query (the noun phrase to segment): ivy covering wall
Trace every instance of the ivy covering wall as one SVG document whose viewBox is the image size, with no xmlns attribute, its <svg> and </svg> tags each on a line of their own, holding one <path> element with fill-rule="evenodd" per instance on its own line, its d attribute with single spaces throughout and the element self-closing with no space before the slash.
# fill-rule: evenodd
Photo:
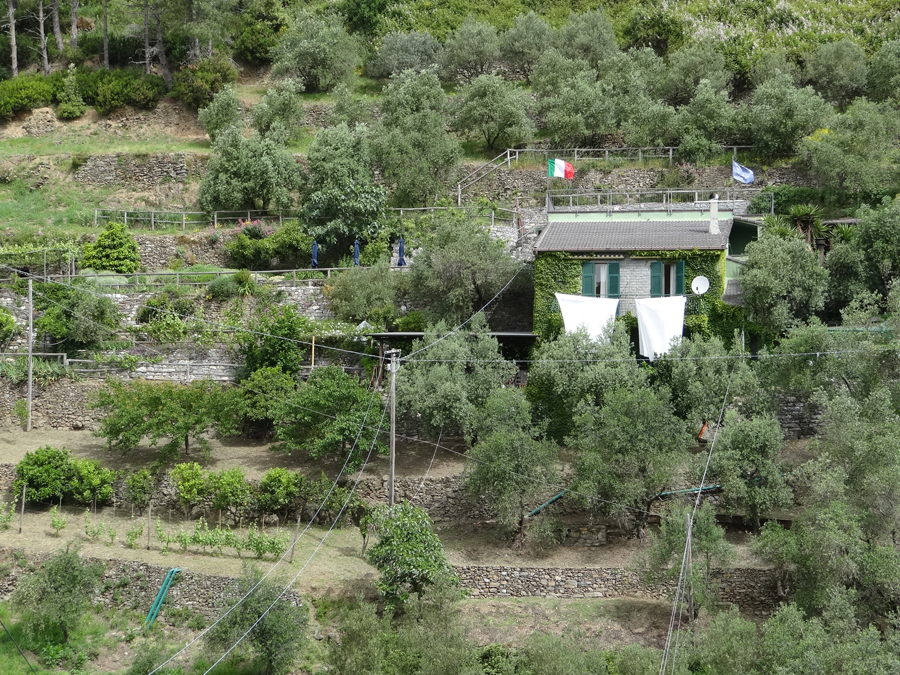
<svg viewBox="0 0 900 675">
<path fill-rule="evenodd" d="M 721 300 L 726 284 L 725 267 L 726 251 L 703 251 L 695 250 L 636 251 L 628 254 L 633 258 L 647 258 L 666 262 L 685 261 L 685 291 L 689 290 L 694 277 L 706 276 L 710 283 L 709 291 L 700 299 L 691 298 L 686 311 L 685 324 L 692 334 L 720 336 L 728 345 L 733 339 L 735 330 L 743 330 L 753 333 L 758 332 L 756 326 L 746 321 L 742 308 L 728 305 Z M 544 339 L 553 339 L 563 331 L 562 316 L 555 302 L 554 292 L 581 294 L 581 259 L 575 259 L 563 251 L 538 254 L 535 264 L 534 332 Z"/>
</svg>

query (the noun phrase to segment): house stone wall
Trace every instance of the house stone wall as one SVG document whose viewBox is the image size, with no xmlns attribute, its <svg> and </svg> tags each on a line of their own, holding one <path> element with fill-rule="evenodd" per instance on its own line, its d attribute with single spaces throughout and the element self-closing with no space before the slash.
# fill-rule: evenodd
<svg viewBox="0 0 900 675">
<path fill-rule="evenodd" d="M 622 316 L 629 312 L 636 313 L 636 298 L 650 298 L 650 281 L 651 277 L 650 268 L 652 260 L 645 258 L 633 258 L 627 255 L 620 262 L 620 301 L 617 315 Z"/>
</svg>

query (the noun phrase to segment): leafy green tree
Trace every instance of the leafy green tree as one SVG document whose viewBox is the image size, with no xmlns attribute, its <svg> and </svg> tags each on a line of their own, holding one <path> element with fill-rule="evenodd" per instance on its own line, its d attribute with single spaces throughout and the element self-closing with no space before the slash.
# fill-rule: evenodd
<svg viewBox="0 0 900 675">
<path fill-rule="evenodd" d="M 259 312 L 253 319 L 250 326 L 251 330 L 239 332 L 236 337 L 239 355 L 243 361 L 243 366 L 239 374 L 241 380 L 262 368 L 279 368 L 284 373 L 294 378 L 301 367 L 307 352 L 307 345 L 295 342 L 310 333 L 310 320 L 300 314 L 295 307 L 288 305 L 273 311 L 268 310 Z"/>
<path fill-rule="evenodd" d="M 464 329 L 438 342 L 452 328 L 442 321 L 426 330 L 424 338 L 413 342 L 412 352 L 433 344 L 421 356 L 404 362 L 397 376 L 397 407 L 399 415 L 411 418 L 420 416 L 425 433 L 434 438 L 443 430 L 457 429 L 467 437 L 471 437 L 477 430 L 480 413 L 491 395 L 515 375 L 515 366 L 501 356 L 496 339 L 488 335 L 488 327 L 483 315 L 479 314 Z"/>
<path fill-rule="evenodd" d="M 140 267 L 140 257 L 136 241 L 129 233 L 124 224 L 110 221 L 105 227 L 103 232 L 98 235 L 95 244 L 84 244 L 81 265 L 85 268 L 123 273 L 133 273 Z"/>
<path fill-rule="evenodd" d="M 583 494 L 585 503 L 596 511 L 617 517 L 622 522 L 641 529 L 646 521 L 647 511 L 656 495 L 670 486 L 677 467 L 684 458 L 687 440 L 681 421 L 676 418 L 668 401 L 651 389 L 622 388 L 609 392 L 602 407 L 585 403 L 580 404 L 575 413 L 575 428 L 566 443 L 576 451 L 578 459 L 572 488 Z M 594 501 L 589 497 L 597 497 L 605 501 Z"/>
<path fill-rule="evenodd" d="M 144 510 L 150 502 L 152 496 L 155 489 L 155 477 L 146 469 L 140 469 L 129 474 L 125 481 L 125 499 L 131 503 L 138 509 L 139 515 L 143 515 Z"/>
<path fill-rule="evenodd" d="M 886 297 L 892 286 L 893 281 L 900 273 L 900 199 L 886 199 L 880 205 L 873 208 L 866 206 L 857 213 L 861 220 L 857 228 L 857 235 L 852 244 L 863 256 L 864 272 L 868 288 L 879 292 Z"/>
<path fill-rule="evenodd" d="M 284 519 L 286 523 L 288 510 L 295 504 L 301 495 L 303 476 L 280 467 L 276 467 L 266 471 L 260 480 L 258 487 L 257 497 L 259 508 L 265 513 L 271 513 L 284 512 Z"/>
<path fill-rule="evenodd" d="M 715 604 L 716 588 L 712 576 L 713 565 L 727 567 L 735 557 L 733 547 L 725 540 L 725 531 L 716 522 L 715 506 L 707 501 L 693 513 L 693 504 L 669 509 L 660 523 L 659 531 L 650 533 L 651 544 L 646 554 L 642 576 L 651 583 L 676 580 L 681 572 L 681 565 L 687 539 L 686 518 L 691 516 L 691 542 L 692 564 L 686 571 L 694 596 L 695 611 L 702 607 L 709 607 Z"/>
<path fill-rule="evenodd" d="M 847 306 L 853 299 L 866 291 L 867 287 L 866 278 L 864 270 L 864 253 L 851 243 L 838 242 L 834 243 L 825 260 L 825 267 L 828 272 L 825 306 L 828 315 L 832 317 L 838 317 L 841 310 Z"/>
<path fill-rule="evenodd" d="M 282 140 L 270 135 L 264 138 L 256 134 L 247 139 L 242 136 L 240 128 L 233 126 L 221 131 L 212 147 L 212 154 L 200 186 L 199 205 L 207 212 L 223 209 L 287 209 L 293 204 L 292 194 L 299 186 L 299 172 L 297 163 L 284 146 Z"/>
<path fill-rule="evenodd" d="M 77 281 L 68 287 L 55 284 L 40 284 L 36 292 L 35 306 L 44 313 L 35 321 L 36 332 L 50 337 L 65 350 L 77 350 L 90 349 L 108 341 L 115 340 L 119 329 L 120 317 L 116 304 L 109 298 L 101 295 L 101 289 L 98 285 Z"/>
<path fill-rule="evenodd" d="M 693 97 L 698 86 L 703 79 L 708 80 L 713 91 L 729 90 L 730 75 L 726 70 L 724 57 L 707 41 L 702 41 L 693 45 L 685 47 L 670 54 L 668 71 L 663 86 L 663 96 L 672 105 L 685 104 Z"/>
<path fill-rule="evenodd" d="M 280 442 L 277 448 L 288 452 L 303 451 L 315 459 L 335 455 L 341 458 L 352 448 L 348 466 L 360 467 L 372 446 L 380 454 L 385 454 L 388 450 L 376 435 L 380 417 L 379 407 L 372 400 L 372 395 L 354 378 L 335 365 L 314 369 L 304 385 L 300 386 L 294 394 L 282 401 L 274 401 L 276 439 Z"/>
<path fill-rule="evenodd" d="M 347 24 L 353 32 L 371 35 L 376 32 L 388 7 L 388 0 L 341 0 L 340 10 L 344 16 Z"/>
<path fill-rule="evenodd" d="M 370 75 L 377 78 L 393 77 L 406 70 L 423 71 L 437 65 L 441 50 L 441 44 L 426 31 L 411 31 L 409 32 L 392 32 L 385 35 L 380 48 L 367 64 L 366 68 Z"/>
<path fill-rule="evenodd" d="M 274 417 L 271 402 L 275 400 L 280 400 L 291 395 L 297 388 L 297 375 L 284 372 L 280 366 L 267 366 L 256 369 L 241 381 L 241 388 L 245 394 L 241 410 L 243 416 L 258 433 L 268 435 L 273 432 Z"/>
<path fill-rule="evenodd" d="M 564 334 L 554 340 L 542 342 L 535 351 L 529 373 L 526 395 L 531 403 L 534 421 L 540 427 L 546 427 L 548 436 L 561 443 L 575 428 L 572 412 L 583 399 L 605 407 L 612 392 L 629 388 L 635 390 L 649 387 L 648 371 L 640 367 L 632 354 L 628 330 L 618 322 L 604 340 L 593 341 L 583 332 Z"/>
<path fill-rule="evenodd" d="M 281 584 L 271 580 L 263 580 L 262 574 L 255 566 L 245 565 L 241 577 L 232 583 L 222 600 L 222 610 L 234 607 L 206 636 L 207 645 L 213 652 L 221 652 L 235 644 L 245 633 L 249 631 L 244 643 L 253 655 L 258 672 L 264 675 L 284 675 L 289 672 L 306 639 L 305 631 L 309 618 L 305 605 L 296 605 L 282 597 L 283 591 Z"/>
<path fill-rule="evenodd" d="M 546 132 L 554 142 L 565 147 L 590 145 L 598 143 L 601 135 L 613 130 L 615 126 L 615 102 L 606 99 L 593 71 L 585 61 L 568 59 L 556 50 L 551 48 L 537 63 L 533 77 L 534 90 L 538 97 L 538 109 L 544 118 Z"/>
<path fill-rule="evenodd" d="M 526 523 L 525 518 L 530 509 L 540 500 L 549 497 L 558 476 L 557 466 L 558 450 L 554 444 L 537 439 L 537 431 L 531 425 L 530 406 L 520 389 L 495 389 L 487 399 L 477 425 L 478 440 L 468 452 L 464 480 L 466 488 L 472 497 L 485 499 L 496 512 L 502 525 L 514 532 L 516 545 L 521 545 Z"/>
<path fill-rule="evenodd" d="M 280 81 L 274 88 L 269 88 L 261 100 L 252 110 L 252 127 L 264 138 L 280 126 L 278 133 L 285 132 L 289 141 L 296 141 L 302 133 L 302 123 L 305 115 L 301 95 L 304 89 L 302 83 L 292 80 Z"/>
<path fill-rule="evenodd" d="M 696 632 L 696 639 L 689 649 L 689 654 L 685 660 L 698 665 L 707 672 L 714 672 L 720 675 L 743 675 L 754 671 L 758 658 L 758 629 L 754 622 L 741 616 L 738 607 L 732 606 L 729 610 L 717 613 L 710 617 L 709 624 L 704 630 Z"/>
<path fill-rule="evenodd" d="M 823 125 L 831 113 L 828 104 L 809 86 L 802 88 L 796 87 L 790 75 L 783 73 L 779 73 L 758 86 L 753 93 L 750 107 L 747 113 L 747 122 L 750 134 L 756 149 L 765 156 L 773 156 L 792 153 L 801 138 L 810 134 Z"/>
<path fill-rule="evenodd" d="M 431 71 L 420 73 L 405 70 L 385 88 L 381 105 L 382 121 L 375 131 L 373 141 L 374 153 L 383 172 L 386 183 L 391 187 L 393 201 L 400 205 L 425 204 L 438 199 L 456 174 L 456 168 L 461 156 L 460 143 L 447 132 L 447 98 L 435 73 Z"/>
<path fill-rule="evenodd" d="M 209 493 L 209 481 L 207 475 L 196 462 L 188 462 L 175 465 L 170 472 L 170 477 L 175 487 L 179 503 L 185 510 L 185 519 L 189 518 L 191 510 L 201 502 Z"/>
<path fill-rule="evenodd" d="M 96 509 L 97 502 L 105 502 L 113 497 L 113 483 L 116 477 L 116 472 L 100 466 L 98 460 L 76 459 L 72 461 L 73 481 L 70 488 L 72 496 L 75 500 L 83 504 L 93 504 Z"/>
<path fill-rule="evenodd" d="M 444 556 L 443 547 L 439 538 L 433 531 L 431 520 L 423 509 L 404 502 L 390 507 L 377 506 L 382 512 L 377 520 L 376 533 L 378 540 L 367 553 L 367 560 L 382 574 L 376 585 L 389 608 L 400 609 L 412 593 L 421 597 L 427 589 L 442 578 L 452 577 L 453 573 Z"/>
<path fill-rule="evenodd" d="M 755 62 L 752 69 L 750 79 L 752 84 L 757 87 L 780 75 L 788 75 L 795 85 L 800 84 L 801 79 L 799 67 L 791 61 L 787 52 L 783 49 L 777 49 L 764 51 Z"/>
<path fill-rule="evenodd" d="M 252 0 L 242 5 L 240 17 L 235 28 L 234 52 L 252 65 L 261 65 L 270 63 L 272 49 L 277 45 L 279 35 L 293 22 L 289 14 L 281 3 L 274 0 Z"/>
<path fill-rule="evenodd" d="M 25 630 L 31 640 L 39 641 L 68 643 L 71 632 L 79 626 L 87 614 L 86 610 L 98 589 L 103 569 L 101 564 L 89 564 L 82 561 L 77 548 L 67 548 L 56 553 L 37 569 L 19 578 L 11 600 L 12 606 L 23 612 Z"/>
<path fill-rule="evenodd" d="M 827 271 L 819 265 L 815 255 L 800 238 L 783 239 L 765 235 L 747 246 L 748 261 L 742 271 L 741 283 L 745 307 L 752 321 L 782 333 L 792 326 L 809 319 L 824 306 L 824 294 Z"/>
<path fill-rule="evenodd" d="M 27 486 L 26 499 L 45 501 L 52 498 L 61 498 L 69 493 L 74 477 L 74 465 L 70 454 L 65 448 L 59 449 L 48 446 L 41 447 L 34 451 L 26 453 L 24 458 L 16 465 L 15 470 L 16 477 L 13 483 L 13 491 L 20 496 L 23 485 Z"/>
<path fill-rule="evenodd" d="M 900 40 L 884 42 L 877 52 L 873 55 L 868 67 L 868 86 L 871 98 L 876 101 L 886 101 L 891 100 L 900 101 Z"/>
<path fill-rule="evenodd" d="M 517 15 L 513 20 L 513 25 L 500 35 L 500 52 L 504 60 L 524 76 L 526 82 L 530 82 L 531 75 L 536 64 L 549 45 L 555 44 L 557 37 L 557 31 L 546 21 L 532 11 L 527 14 Z"/>
<path fill-rule="evenodd" d="M 333 277 L 329 297 L 331 308 L 337 318 L 343 321 L 359 323 L 364 320 L 377 324 L 385 320 L 391 321 L 399 314 L 398 301 L 406 286 L 404 275 L 396 273 L 385 263 L 379 263 L 369 268 L 356 267 Z"/>
<path fill-rule="evenodd" d="M 273 62 L 272 74 L 277 77 L 286 77 L 298 79 L 307 91 L 330 91 L 339 83 L 351 76 L 359 61 L 359 47 L 357 41 L 345 32 L 338 15 L 317 16 L 307 11 L 300 11 L 295 18 L 293 26 L 283 33 L 271 53 Z"/>
<path fill-rule="evenodd" d="M 107 413 L 94 435 L 107 439 L 109 449 L 126 453 L 134 450 L 144 438 L 154 447 L 163 439 L 169 439 L 161 448 L 157 463 L 164 463 L 178 457 L 181 448 L 190 455 L 191 441 L 200 448 L 204 455 L 208 455 L 209 445 L 205 435 L 214 428 L 224 435 L 235 432 L 236 420 L 232 412 L 236 395 L 217 384 L 204 381 L 195 381 L 185 385 L 170 382 L 158 383 L 137 380 L 127 383 L 110 379 L 105 388 L 98 392 L 94 405 Z"/>
<path fill-rule="evenodd" d="M 619 50 L 612 24 L 601 7 L 581 14 L 571 13 L 566 22 L 560 29 L 558 42 L 561 53 L 569 59 L 586 61 L 593 70 L 600 70 L 607 59 L 615 55 Z"/>
<path fill-rule="evenodd" d="M 783 446 L 783 435 L 778 421 L 770 417 L 740 418 L 736 412 L 728 411 L 724 426 L 720 432 L 712 462 L 712 479 L 723 485 L 723 498 L 725 508 L 732 511 L 741 509 L 750 520 L 758 526 L 761 516 L 773 509 L 787 506 L 792 503 L 792 494 L 778 462 L 778 456 Z"/>
<path fill-rule="evenodd" d="M 456 323 L 461 322 L 481 309 L 515 277 L 521 265 L 509 256 L 502 241 L 493 240 L 486 228 L 473 219 L 451 215 L 436 220 L 435 233 L 423 242 L 409 273 L 409 288 L 413 300 L 427 307 L 431 316 Z M 527 284 L 528 275 L 520 272 L 521 281 L 510 286 L 508 292 L 515 293 Z"/>
<path fill-rule="evenodd" d="M 865 53 L 863 49 L 847 37 L 837 41 L 823 43 L 805 57 L 805 79 L 828 101 L 836 105 L 843 110 L 855 98 L 862 95 L 865 91 L 867 80 L 867 70 Z"/>
<path fill-rule="evenodd" d="M 211 472 L 206 476 L 207 491 L 211 499 L 212 508 L 228 513 L 234 522 L 238 522 L 240 514 L 252 504 L 254 496 L 252 486 L 247 482 L 243 469 L 239 467 L 234 467 L 217 473 Z"/>
<path fill-rule="evenodd" d="M 734 110 L 731 104 L 726 90 L 715 90 L 711 81 L 705 79 L 700 81 L 690 102 L 678 111 L 676 123 L 683 138 L 678 152 L 682 158 L 698 162 L 705 162 L 721 151 L 721 143 L 732 135 L 734 127 Z"/>
<path fill-rule="evenodd" d="M 817 131 L 801 141 L 800 150 L 803 162 L 811 174 L 826 188 L 844 191 L 878 193 L 881 189 L 895 185 L 900 175 L 897 166 L 897 161 L 900 154 L 894 142 L 900 131 L 900 115 L 888 105 L 874 103 L 861 98 L 847 108 L 845 112 L 834 117 L 828 129 Z"/>
<path fill-rule="evenodd" d="M 349 183 L 341 188 L 320 190 L 309 195 L 305 201 L 303 211 L 309 226 L 309 233 L 319 243 L 322 256 L 335 262 L 352 251 L 353 241 L 358 239 L 364 242 L 375 240 L 385 229 L 387 217 L 386 213 L 387 191 L 382 185 Z"/>
<path fill-rule="evenodd" d="M 535 132 L 535 127 L 528 114 L 531 108 L 531 99 L 525 91 L 506 81 L 498 75 L 482 75 L 459 89 L 456 114 L 453 123 L 454 128 L 459 132 L 481 136 L 489 148 L 512 147 L 528 142 Z"/>
<path fill-rule="evenodd" d="M 356 97 L 350 89 L 344 84 L 339 84 L 333 91 L 332 96 L 334 103 L 326 117 L 327 124 L 336 126 L 342 123 L 352 128 L 361 124 L 368 124 L 372 118 L 372 107 L 369 97 Z"/>
<path fill-rule="evenodd" d="M 499 40 L 495 26 L 480 22 L 468 15 L 459 27 L 446 39 L 440 59 L 442 73 L 448 80 L 467 79 L 492 72 L 500 56 Z"/>
<path fill-rule="evenodd" d="M 328 190 L 341 190 L 352 185 L 368 186 L 374 184 L 374 175 L 372 151 L 368 134 L 369 130 L 365 125 L 350 126 L 341 123 L 321 130 L 317 135 L 308 152 L 307 158 L 308 166 L 305 182 L 305 192 L 310 193 Z"/>
<path fill-rule="evenodd" d="M 240 100 L 236 95 L 230 83 L 215 95 L 209 105 L 198 110 L 199 119 L 213 143 L 223 130 L 235 125 L 241 126 L 242 122 L 241 111 L 242 105 Z"/>
</svg>

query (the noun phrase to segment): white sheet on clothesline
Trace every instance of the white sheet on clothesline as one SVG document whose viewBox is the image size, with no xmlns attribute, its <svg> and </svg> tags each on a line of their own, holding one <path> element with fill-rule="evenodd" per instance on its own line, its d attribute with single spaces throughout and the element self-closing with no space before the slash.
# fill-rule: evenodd
<svg viewBox="0 0 900 675">
<path fill-rule="evenodd" d="M 635 299 L 639 336 L 639 353 L 651 360 L 669 351 L 675 338 L 679 341 L 683 333 L 684 318 L 686 302 L 686 296 L 672 296 L 659 298 Z"/>
<path fill-rule="evenodd" d="M 562 314 L 566 333 L 575 332 L 583 327 L 592 339 L 600 339 L 604 334 L 610 322 L 615 318 L 619 301 L 614 299 L 556 293 L 555 295 Z"/>
</svg>

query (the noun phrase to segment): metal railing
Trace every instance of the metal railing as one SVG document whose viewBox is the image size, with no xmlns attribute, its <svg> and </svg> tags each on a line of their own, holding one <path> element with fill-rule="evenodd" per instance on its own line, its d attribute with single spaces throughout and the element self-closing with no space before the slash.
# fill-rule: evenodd
<svg viewBox="0 0 900 675">
<path fill-rule="evenodd" d="M 633 148 L 625 147 L 603 148 L 538 148 L 508 149 L 463 177 L 457 184 L 457 206 L 461 205 L 463 191 L 504 166 L 510 168 L 513 162 L 518 163 L 520 159 L 531 155 L 542 156 L 548 161 L 551 157 L 576 161 L 587 159 L 601 159 L 608 161 L 612 159 L 642 162 L 646 160 L 657 159 L 667 160 L 670 167 L 674 165 L 674 156 L 677 146 L 663 146 L 661 147 L 645 147 Z M 731 151 L 733 157 L 737 156 L 738 151 L 751 150 L 754 146 L 729 145 L 723 146 L 723 151 Z"/>
<path fill-rule="evenodd" d="M 687 205 L 696 204 L 703 210 L 707 209 L 711 194 L 717 194 L 719 202 L 745 202 L 749 203 L 758 195 L 769 195 L 768 212 L 774 212 L 774 193 L 764 193 L 761 188 L 735 187 L 684 189 L 667 189 L 657 188 L 622 191 L 560 191 L 548 190 L 546 194 L 546 206 L 548 213 L 588 210 L 606 210 L 610 212 L 623 207 L 634 207 L 638 210 L 671 210 L 674 205 L 683 204 Z"/>
<path fill-rule="evenodd" d="M 200 212 L 156 211 L 141 211 L 94 209 L 94 225 L 98 226 L 111 221 L 121 222 L 128 227 L 136 228 L 157 229 L 179 228 L 184 231 L 190 225 L 192 229 L 217 228 L 227 224 L 259 220 L 283 225 L 284 220 L 300 219 L 302 212 L 295 210 L 276 211 L 260 210 L 232 211 L 217 211 L 210 215 Z M 481 207 L 429 207 L 399 208 L 386 208 L 386 212 L 399 214 L 401 220 L 405 215 L 428 212 L 433 216 L 436 211 L 455 210 L 469 210 L 478 211 L 478 217 L 490 218 L 491 223 L 515 220 L 516 210 L 498 208 L 489 210 Z M 508 217 L 502 216 L 505 212 L 513 215 Z"/>
<path fill-rule="evenodd" d="M 61 365 L 65 367 L 69 367 L 70 361 L 66 353 L 57 353 L 33 352 L 32 355 L 35 358 L 50 359 L 54 359 Z M 0 352 L 0 360 L 27 358 L 27 351 L 21 352 Z"/>
</svg>

